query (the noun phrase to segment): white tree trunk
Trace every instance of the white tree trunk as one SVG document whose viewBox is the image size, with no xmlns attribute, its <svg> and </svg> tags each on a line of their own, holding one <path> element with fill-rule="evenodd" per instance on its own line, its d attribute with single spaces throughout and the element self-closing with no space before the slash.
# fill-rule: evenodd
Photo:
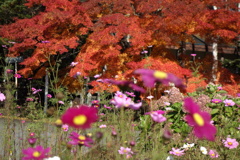
<svg viewBox="0 0 240 160">
<path fill-rule="evenodd" d="M 212 73 L 212 82 L 215 83 L 217 79 L 218 64 L 218 45 L 215 41 L 212 45 L 213 53 L 213 58 Z"/>
</svg>

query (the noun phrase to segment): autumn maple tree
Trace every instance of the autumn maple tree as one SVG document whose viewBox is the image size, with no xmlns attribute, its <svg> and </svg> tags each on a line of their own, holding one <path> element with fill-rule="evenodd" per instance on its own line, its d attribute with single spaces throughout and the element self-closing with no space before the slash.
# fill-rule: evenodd
<svg viewBox="0 0 240 160">
<path fill-rule="evenodd" d="M 39 5 L 44 6 L 44 10 L 32 18 L 26 19 L 18 19 L 13 23 L 1 26 L 0 31 L 0 36 L 17 42 L 9 48 L 8 56 L 23 56 L 25 60 L 21 63 L 24 67 L 18 72 L 26 77 L 40 78 L 46 74 L 46 68 L 57 63 L 61 64 L 61 73 L 58 75 L 64 77 L 64 83 L 74 90 L 76 86 L 77 80 L 73 77 L 79 72 L 83 76 L 92 76 L 101 72 L 104 78 L 113 78 L 117 75 L 127 80 L 131 79 L 133 71 L 138 68 L 147 68 L 156 69 L 175 74 L 179 77 L 188 80 L 191 76 L 190 68 L 184 68 L 180 65 L 175 56 L 166 49 L 170 46 L 180 46 L 180 42 L 195 42 L 191 35 L 196 35 L 203 38 L 207 41 L 212 42 L 217 39 L 218 43 L 224 43 L 229 44 L 234 43 L 240 31 L 238 5 L 238 0 L 219 1 L 215 0 L 164 0 L 160 1 L 156 0 L 88 0 L 84 1 L 74 0 L 28 0 L 25 6 L 32 7 Z M 200 72 L 204 78 L 204 67 Z M 102 67 L 107 67 L 107 69 L 103 74 Z M 73 66 L 70 65 L 72 61 L 77 63 Z M 217 11 L 211 8 L 218 7 Z"/>
</svg>

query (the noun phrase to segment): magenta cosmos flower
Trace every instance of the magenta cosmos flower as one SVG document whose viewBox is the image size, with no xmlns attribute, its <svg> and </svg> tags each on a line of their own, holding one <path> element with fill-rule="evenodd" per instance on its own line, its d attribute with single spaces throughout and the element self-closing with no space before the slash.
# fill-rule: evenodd
<svg viewBox="0 0 240 160">
<path fill-rule="evenodd" d="M 0 101 L 4 101 L 6 98 L 4 94 L 0 92 Z"/>
<path fill-rule="evenodd" d="M 166 119 L 162 114 L 166 113 L 164 112 L 166 111 L 158 110 L 156 111 L 154 111 L 145 113 L 145 115 L 150 115 L 152 117 L 153 121 L 160 123 L 166 121 Z"/>
<path fill-rule="evenodd" d="M 223 101 L 219 99 L 212 99 L 211 102 L 214 103 L 221 103 Z"/>
<path fill-rule="evenodd" d="M 22 158 L 22 160 L 41 160 L 48 157 L 47 153 L 50 151 L 50 148 L 48 148 L 44 149 L 43 147 L 39 145 L 40 146 L 36 146 L 36 148 L 31 148 L 31 147 L 22 151 L 25 156 L 25 157 Z"/>
<path fill-rule="evenodd" d="M 93 140 L 91 138 L 81 135 L 76 132 L 72 132 L 69 137 L 69 138 L 72 140 L 68 142 L 69 144 L 76 145 L 83 145 L 87 147 L 91 147 L 90 143 L 91 145 L 93 142 Z"/>
<path fill-rule="evenodd" d="M 235 140 L 237 139 L 226 138 L 228 139 L 224 140 L 223 141 L 224 146 L 230 149 L 237 148 L 237 146 L 240 144 Z"/>
<path fill-rule="evenodd" d="M 90 128 L 92 123 L 97 121 L 98 117 L 97 114 L 98 110 L 96 108 L 90 107 L 83 105 L 82 106 L 78 106 L 67 109 L 63 115 L 62 115 L 61 119 L 63 124 L 66 124 L 72 127 L 80 129 L 85 129 Z"/>
<path fill-rule="evenodd" d="M 181 79 L 180 79 L 174 75 L 170 73 L 167 73 L 160 71 L 148 69 L 139 69 L 134 71 L 135 74 L 140 74 L 142 76 L 142 80 L 145 86 L 148 87 L 153 88 L 155 83 L 156 82 L 160 82 L 165 85 L 169 85 L 169 81 L 170 83 L 174 83 L 176 87 L 185 87 Z"/>
<path fill-rule="evenodd" d="M 211 116 L 209 113 L 205 112 L 201 112 L 199 108 L 201 108 L 190 98 L 185 98 L 184 101 L 184 105 L 185 109 L 190 113 L 184 117 L 189 125 L 189 126 L 193 127 L 194 133 L 198 138 L 205 138 L 211 141 L 214 141 L 214 138 L 217 130 L 216 130 L 215 126 L 211 124 Z"/>
<path fill-rule="evenodd" d="M 183 150 L 172 148 L 172 149 L 169 153 L 177 156 L 181 156 L 185 154 L 184 151 L 185 150 Z"/>
<path fill-rule="evenodd" d="M 234 106 L 235 104 L 235 102 L 231 100 L 227 99 L 223 101 L 226 107 L 227 106 Z"/>
</svg>

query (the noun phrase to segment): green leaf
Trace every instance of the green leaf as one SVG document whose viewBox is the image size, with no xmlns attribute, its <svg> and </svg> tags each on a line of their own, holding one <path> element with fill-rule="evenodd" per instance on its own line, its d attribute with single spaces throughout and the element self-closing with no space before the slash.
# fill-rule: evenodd
<svg viewBox="0 0 240 160">
<path fill-rule="evenodd" d="M 215 113 L 219 112 L 219 109 L 213 109 L 211 112 L 211 114 L 217 114 Z"/>
</svg>

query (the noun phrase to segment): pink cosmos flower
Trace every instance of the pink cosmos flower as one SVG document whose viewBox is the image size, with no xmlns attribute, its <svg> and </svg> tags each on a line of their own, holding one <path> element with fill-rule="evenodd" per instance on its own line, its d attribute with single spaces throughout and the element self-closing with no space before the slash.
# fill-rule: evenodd
<svg viewBox="0 0 240 160">
<path fill-rule="evenodd" d="M 197 54 L 191 54 L 191 56 L 195 57 Z"/>
<path fill-rule="evenodd" d="M 32 88 L 33 94 L 35 94 L 43 90 L 41 89 Z"/>
<path fill-rule="evenodd" d="M 240 93 L 237 93 L 237 97 L 240 97 Z"/>
<path fill-rule="evenodd" d="M 91 147 L 91 145 L 93 142 L 93 140 L 91 138 L 81 135 L 76 132 L 71 132 L 70 136 L 68 137 L 72 140 L 68 142 L 69 144 L 76 145 L 83 145 L 87 147 Z"/>
<path fill-rule="evenodd" d="M 62 101 L 58 101 L 59 104 L 64 104 L 64 102 Z"/>
<path fill-rule="evenodd" d="M 6 73 L 13 73 L 13 70 L 9 69 L 8 70 L 7 68 Z"/>
<path fill-rule="evenodd" d="M 30 137 L 32 138 L 28 138 L 29 145 L 30 144 L 35 144 L 37 139 L 38 138 L 36 138 Z"/>
<path fill-rule="evenodd" d="M 26 98 L 26 101 L 30 102 L 35 100 L 32 98 Z"/>
<path fill-rule="evenodd" d="M 219 90 L 221 90 L 224 89 L 220 86 L 216 88 Z"/>
<path fill-rule="evenodd" d="M 185 98 L 184 101 L 184 105 L 185 109 L 189 112 L 189 114 L 185 116 L 185 119 L 189 125 L 189 126 L 193 127 L 194 133 L 198 138 L 205 138 L 211 141 L 214 141 L 214 138 L 217 130 L 216 130 L 215 126 L 210 123 L 211 121 L 211 116 L 209 113 L 205 112 L 201 112 L 199 108 L 201 108 L 190 98 Z"/>
<path fill-rule="evenodd" d="M 211 158 L 218 158 L 219 156 L 217 152 L 213 150 L 210 150 L 209 153 L 208 153 Z"/>
<path fill-rule="evenodd" d="M 118 149 L 119 154 L 121 154 L 132 155 L 133 153 L 131 149 L 132 148 L 125 147 L 127 148 L 122 147 L 121 146 L 119 151 Z"/>
<path fill-rule="evenodd" d="M 29 135 L 30 137 L 34 137 L 35 135 L 34 131 L 33 133 L 32 131 Z"/>
<path fill-rule="evenodd" d="M 180 87 L 185 88 L 183 81 L 174 75 L 170 73 L 167 73 L 160 71 L 148 69 L 138 69 L 133 72 L 136 74 L 140 74 L 142 78 L 142 80 L 145 86 L 148 87 L 153 88 L 155 83 L 155 82 L 159 82 L 165 85 L 169 85 L 169 81 L 170 83 L 174 83 L 176 87 Z"/>
<path fill-rule="evenodd" d="M 99 104 L 99 101 L 98 100 L 94 100 L 90 103 L 95 104 Z"/>
<path fill-rule="evenodd" d="M 4 101 L 6 98 L 4 94 L 0 92 L 0 101 Z"/>
<path fill-rule="evenodd" d="M 234 106 L 235 104 L 235 102 L 231 100 L 227 99 L 223 101 L 226 107 L 227 106 Z"/>
<path fill-rule="evenodd" d="M 227 138 L 227 139 L 222 141 L 225 147 L 230 148 L 228 149 L 238 148 L 236 147 L 240 144 L 236 141 L 236 139 Z"/>
<path fill-rule="evenodd" d="M 166 111 L 158 110 L 156 111 L 154 111 L 145 113 L 145 115 L 150 115 L 152 117 L 153 121 L 160 123 L 166 121 L 166 119 L 162 114 L 166 113 L 164 112 Z"/>
<path fill-rule="evenodd" d="M 63 131 L 67 132 L 69 130 L 69 126 L 66 124 L 62 125 L 62 127 Z"/>
<path fill-rule="evenodd" d="M 223 101 L 219 99 L 212 99 L 211 102 L 214 103 L 221 103 Z"/>
<path fill-rule="evenodd" d="M 125 108 L 130 108 L 136 110 L 137 110 L 141 107 L 142 103 L 143 102 L 135 103 L 133 102 L 131 98 L 127 97 L 126 95 L 119 91 L 117 93 L 116 91 L 114 98 L 109 102 L 114 105 L 115 105 L 116 108 L 127 107 Z"/>
<path fill-rule="evenodd" d="M 99 74 L 96 75 L 94 75 L 94 78 L 98 78 L 102 76 Z"/>
<path fill-rule="evenodd" d="M 125 93 L 130 96 L 133 97 L 135 97 L 135 94 L 132 92 L 128 92 L 126 91 Z"/>
<path fill-rule="evenodd" d="M 106 128 L 108 126 L 104 125 L 100 125 L 99 128 Z"/>
<path fill-rule="evenodd" d="M 68 108 L 62 116 L 61 119 L 63 124 L 67 124 L 75 128 L 84 129 L 90 128 L 92 123 L 96 122 L 98 118 L 97 114 L 98 110 L 95 108 L 84 105 L 80 105 L 82 106 L 71 107 L 73 108 Z"/>
<path fill-rule="evenodd" d="M 50 148 L 48 148 L 44 149 L 43 147 L 39 145 L 40 146 L 36 146 L 36 148 L 31 148 L 31 147 L 27 149 L 23 149 L 22 152 L 25 156 L 21 159 L 24 160 L 41 160 L 48 157 L 47 153 L 50 151 Z"/>
<path fill-rule="evenodd" d="M 47 94 L 47 98 L 52 98 L 52 95 L 51 94 Z"/>
<path fill-rule="evenodd" d="M 19 78 L 21 78 L 21 75 L 19 74 L 14 74 L 14 77 Z"/>
<path fill-rule="evenodd" d="M 109 109 L 109 110 L 112 109 L 111 107 L 104 105 L 104 108 Z"/>
<path fill-rule="evenodd" d="M 184 151 L 185 150 L 183 150 L 172 148 L 172 149 L 169 153 L 177 156 L 181 156 L 185 154 Z"/>
</svg>

